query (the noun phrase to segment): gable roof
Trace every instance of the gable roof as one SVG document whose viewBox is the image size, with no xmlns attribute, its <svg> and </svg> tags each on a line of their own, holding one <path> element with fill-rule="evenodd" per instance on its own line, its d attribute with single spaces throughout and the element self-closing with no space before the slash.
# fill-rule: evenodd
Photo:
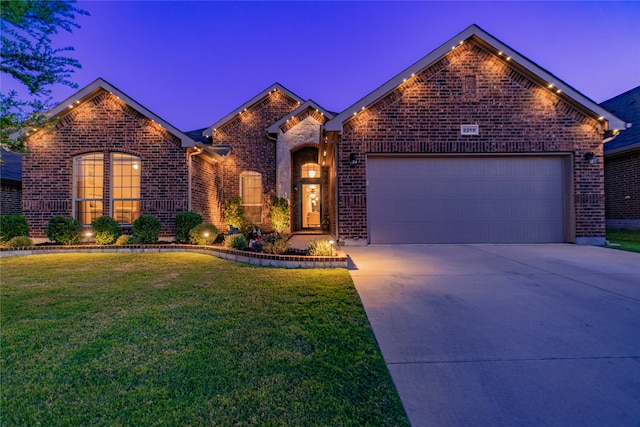
<svg viewBox="0 0 640 427">
<path fill-rule="evenodd" d="M 102 78 L 98 78 L 93 82 L 81 89 L 73 95 L 60 103 L 56 106 L 47 112 L 48 117 L 63 116 L 77 106 L 91 99 L 95 96 L 102 90 L 106 90 L 124 102 L 130 107 L 167 130 L 168 132 L 177 137 L 182 141 L 182 147 L 191 147 L 196 145 L 196 141 L 155 114 L 109 83 Z"/>
<path fill-rule="evenodd" d="M 213 131 L 235 118 L 241 113 L 262 100 L 274 91 L 280 91 L 287 96 L 301 104 L 305 101 L 304 100 L 278 83 L 274 83 L 264 90 L 219 120 L 214 123 L 203 131 L 203 135 L 210 138 L 213 134 Z"/>
<path fill-rule="evenodd" d="M 640 149 L 640 86 L 623 93 L 600 104 L 604 108 L 628 122 L 633 124 L 633 126 L 609 142 L 604 144 L 604 148 L 605 154 L 612 154 L 633 149 Z"/>
<path fill-rule="evenodd" d="M 273 134 L 277 133 L 280 128 L 284 125 L 291 119 L 297 116 L 308 109 L 311 109 L 319 113 L 324 116 L 329 120 L 335 117 L 335 113 L 330 112 L 319 106 L 318 104 L 311 100 L 308 100 L 301 104 L 298 108 L 292 112 L 288 114 L 280 120 L 272 125 L 267 129 L 267 132 Z"/>
<path fill-rule="evenodd" d="M 547 71 L 518 53 L 486 32 L 476 25 L 471 25 L 463 31 L 393 78 L 336 116 L 325 124 L 325 131 L 342 131 L 343 124 L 355 114 L 388 94 L 409 78 L 432 65 L 443 57 L 458 45 L 472 39 L 498 56 L 508 59 L 510 65 L 549 88 L 571 104 L 591 113 L 592 117 L 606 121 L 610 130 L 616 129 L 623 130 L 627 127 L 624 121 L 607 111 L 600 106 Z"/>
</svg>

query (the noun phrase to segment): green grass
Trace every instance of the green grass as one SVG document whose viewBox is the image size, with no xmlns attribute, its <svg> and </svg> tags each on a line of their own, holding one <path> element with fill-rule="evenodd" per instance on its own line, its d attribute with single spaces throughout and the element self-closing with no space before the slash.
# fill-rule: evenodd
<svg viewBox="0 0 640 427">
<path fill-rule="evenodd" d="M 640 230 L 614 229 L 608 229 L 606 235 L 607 240 L 611 243 L 619 244 L 621 246 L 612 246 L 612 248 L 628 251 L 635 252 L 640 252 Z"/>
<path fill-rule="evenodd" d="M 1 300 L 1 422 L 3 426 L 45 425 L 174 426 L 220 425 L 227 426 L 360 426 L 409 425 L 358 296 L 347 270 L 292 270 L 256 268 L 193 253 L 139 254 L 68 254 L 15 257 L 1 259 Z"/>
</svg>

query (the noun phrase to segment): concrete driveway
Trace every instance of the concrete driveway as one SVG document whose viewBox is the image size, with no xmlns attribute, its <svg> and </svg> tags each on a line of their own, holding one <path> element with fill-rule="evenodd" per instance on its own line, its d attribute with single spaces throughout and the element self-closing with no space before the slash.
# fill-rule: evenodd
<svg viewBox="0 0 640 427">
<path fill-rule="evenodd" d="M 350 260 L 350 271 L 412 426 L 640 426 L 640 254 L 597 247 L 567 245 L 380 245 L 345 248 Z"/>
</svg>

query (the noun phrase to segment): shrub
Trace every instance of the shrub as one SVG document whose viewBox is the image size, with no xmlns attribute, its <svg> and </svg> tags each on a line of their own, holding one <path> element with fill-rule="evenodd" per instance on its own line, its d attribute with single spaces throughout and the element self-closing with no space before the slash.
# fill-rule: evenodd
<svg viewBox="0 0 640 427">
<path fill-rule="evenodd" d="M 272 206 L 270 214 L 271 223 L 273 228 L 276 233 L 281 234 L 288 231 L 290 222 L 289 205 L 288 200 L 284 198 L 274 197 L 272 202 Z"/>
<path fill-rule="evenodd" d="M 310 242 L 307 251 L 310 256 L 335 256 L 336 252 L 333 246 L 333 242 L 329 240 L 325 239 L 317 239 Z"/>
<path fill-rule="evenodd" d="M 158 242 L 159 237 L 162 226 L 160 220 L 154 216 L 150 215 L 142 215 L 135 220 L 132 224 L 133 235 L 137 237 L 140 241 L 140 243 L 147 244 L 153 244 Z"/>
<path fill-rule="evenodd" d="M 277 234 L 274 239 L 268 239 L 266 243 L 263 246 L 263 252 L 274 254 L 284 254 L 288 249 L 290 245 L 288 239 L 288 235 L 284 234 Z"/>
<path fill-rule="evenodd" d="M 122 233 L 118 222 L 114 219 L 108 216 L 103 216 L 92 221 L 91 226 L 95 234 L 95 243 L 102 245 L 110 245 L 114 243 Z"/>
<path fill-rule="evenodd" d="M 201 224 L 203 220 L 201 215 L 197 213 L 189 211 L 184 211 L 186 212 L 181 212 L 176 215 L 175 224 L 176 234 L 175 238 L 177 243 L 189 243 L 190 239 L 190 231 L 195 227 Z"/>
<path fill-rule="evenodd" d="M 131 245 L 138 244 L 140 243 L 140 239 L 135 236 L 131 235 L 122 235 L 116 240 L 115 245 Z"/>
<path fill-rule="evenodd" d="M 26 219 L 23 215 L 15 214 L 10 215 L 0 215 L 0 242 L 5 242 L 10 240 L 15 237 L 22 236 L 28 236 L 29 232 L 28 224 Z"/>
<path fill-rule="evenodd" d="M 55 216 L 50 219 L 47 228 L 47 237 L 52 241 L 67 245 L 71 245 L 79 243 L 81 239 L 82 226 L 78 221 L 72 218 L 63 216 Z"/>
<path fill-rule="evenodd" d="M 245 221 L 244 218 L 244 210 L 241 203 L 241 198 L 238 196 L 234 196 L 227 199 L 224 204 L 224 216 L 227 226 L 231 226 L 236 228 L 241 229 Z"/>
<path fill-rule="evenodd" d="M 225 247 L 241 250 L 247 249 L 247 241 L 243 234 L 233 234 L 233 235 L 229 235 L 225 237 L 224 244 Z"/>
<path fill-rule="evenodd" d="M 9 240 L 6 244 L 7 247 L 24 247 L 33 246 L 33 242 L 29 237 L 25 236 L 16 236 Z"/>
<path fill-rule="evenodd" d="M 214 243 L 218 235 L 218 231 L 215 225 L 207 223 L 203 223 L 196 226 L 190 230 L 189 235 L 189 239 L 190 243 L 198 245 L 210 245 Z"/>
</svg>

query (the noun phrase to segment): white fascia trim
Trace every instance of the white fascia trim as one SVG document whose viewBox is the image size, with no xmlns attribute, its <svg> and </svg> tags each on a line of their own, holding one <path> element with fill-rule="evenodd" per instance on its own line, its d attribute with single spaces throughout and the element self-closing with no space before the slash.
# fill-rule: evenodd
<svg viewBox="0 0 640 427">
<path fill-rule="evenodd" d="M 267 88 L 233 111 L 214 123 L 203 131 L 203 136 L 208 137 L 213 136 L 213 131 L 222 126 L 239 115 L 242 112 L 260 101 L 275 90 L 281 91 L 286 95 L 302 104 L 304 100 L 278 83 L 274 83 Z"/>
<path fill-rule="evenodd" d="M 325 124 L 325 130 L 342 132 L 344 122 L 360 111 L 397 88 L 402 83 L 440 59 L 458 45 L 475 36 L 491 46 L 498 52 L 502 52 L 505 57 L 509 57 L 516 63 L 549 84 L 553 84 L 556 89 L 560 89 L 564 94 L 594 113 L 595 117 L 603 117 L 609 124 L 608 128 L 624 130 L 627 126 L 625 122 L 606 110 L 559 79 L 515 51 L 486 32 L 476 25 L 472 25 L 390 80 L 374 91 L 343 111 Z"/>
<path fill-rule="evenodd" d="M 195 146 L 196 142 L 191 138 L 155 114 L 100 77 L 93 82 L 81 89 L 73 95 L 60 103 L 46 113 L 48 117 L 62 116 L 71 111 L 79 105 L 94 97 L 100 89 L 107 91 L 115 96 L 137 111 L 144 116 L 156 123 L 181 140 L 183 147 L 188 147 Z"/>
<path fill-rule="evenodd" d="M 307 100 L 295 110 L 287 115 L 267 129 L 267 132 L 271 134 L 275 134 L 279 132 L 280 127 L 284 125 L 288 120 L 295 117 L 309 108 L 314 109 L 322 114 L 330 120 L 336 115 L 332 113 L 319 106 L 318 104 L 311 100 Z"/>
</svg>

